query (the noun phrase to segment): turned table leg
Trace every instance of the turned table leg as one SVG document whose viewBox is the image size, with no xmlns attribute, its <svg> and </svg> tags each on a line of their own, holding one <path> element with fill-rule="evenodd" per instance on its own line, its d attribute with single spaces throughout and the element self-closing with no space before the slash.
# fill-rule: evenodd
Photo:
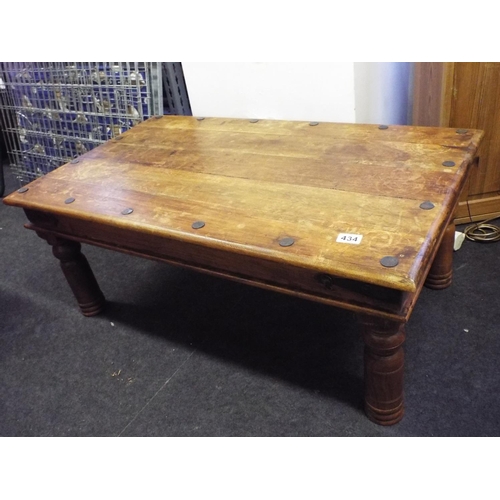
<svg viewBox="0 0 500 500">
<path fill-rule="evenodd" d="M 455 233 L 455 225 L 453 222 L 447 227 L 440 246 L 436 255 L 425 282 L 425 286 L 432 289 L 443 289 L 449 287 L 452 281 L 452 272 L 453 252 Z"/>
<path fill-rule="evenodd" d="M 403 394 L 404 352 L 402 347 L 405 337 L 404 324 L 398 322 L 369 316 L 360 317 L 365 347 L 364 353 L 365 409 L 367 416 L 373 421 L 381 425 L 393 425 L 400 421 L 404 415 Z"/>
<path fill-rule="evenodd" d="M 86 258 L 81 252 L 81 244 L 77 242 L 39 233 L 39 236 L 46 240 L 52 247 L 53 254 L 59 260 L 63 272 L 83 314 L 86 316 L 93 316 L 98 314 L 104 309 L 105 299 Z"/>
</svg>

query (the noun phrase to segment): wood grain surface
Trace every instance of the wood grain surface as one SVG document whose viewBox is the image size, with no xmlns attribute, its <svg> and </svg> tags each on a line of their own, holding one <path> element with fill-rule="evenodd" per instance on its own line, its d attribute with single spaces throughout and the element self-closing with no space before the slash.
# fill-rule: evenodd
<svg viewBox="0 0 500 500">
<path fill-rule="evenodd" d="M 498 217 L 500 213 L 500 168 L 498 167 L 500 159 L 500 109 L 499 105 L 500 87 L 500 62 L 457 62 L 453 63 L 435 62 L 415 63 L 414 79 L 413 124 L 418 125 L 481 129 L 486 132 L 478 154 L 482 160 L 472 169 L 469 181 L 464 189 L 456 215 L 456 223 L 466 223 Z"/>
<path fill-rule="evenodd" d="M 65 233 L 71 234 L 72 221 L 96 225 L 109 231 L 122 230 L 175 242 L 189 243 L 199 249 L 266 262 L 402 291 L 415 293 L 425 279 L 424 272 L 437 249 L 438 241 L 451 216 L 482 136 L 482 131 L 472 130 L 460 135 L 454 129 L 396 126 L 381 129 L 376 125 L 335 124 L 263 120 L 253 123 L 247 120 L 166 116 L 143 122 L 121 136 L 81 156 L 78 163 L 65 165 L 28 185 L 28 192 L 11 194 L 3 202 L 66 220 Z M 363 235 L 358 245 L 336 242 L 339 232 Z M 384 268 L 379 262 L 385 255 L 399 258 L 398 266 Z M 294 238 L 293 246 L 283 247 L 278 242 L 285 237 Z M 422 210 L 419 205 L 428 199 L 435 205 L 432 210 Z M 206 224 L 200 229 L 191 228 L 194 221 L 202 221 Z M 455 167 L 442 166 L 444 161 L 454 161 Z M 122 215 L 125 208 L 133 208 L 133 213 Z M 76 201 L 64 203 L 70 196 Z"/>
<path fill-rule="evenodd" d="M 464 62 L 455 64 L 455 73 L 450 120 L 450 125 L 460 124 L 460 126 L 480 127 L 486 132 L 480 153 L 481 161 L 478 167 L 472 173 L 468 190 L 469 197 L 473 199 L 479 196 L 486 197 L 500 194 L 500 170 L 499 166 L 500 156 L 500 62 L 487 62 L 479 63 Z"/>
</svg>

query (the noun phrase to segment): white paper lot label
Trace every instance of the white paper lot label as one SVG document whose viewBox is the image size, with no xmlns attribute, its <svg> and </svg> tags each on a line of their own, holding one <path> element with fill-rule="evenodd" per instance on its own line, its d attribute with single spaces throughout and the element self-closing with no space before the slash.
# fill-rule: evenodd
<svg viewBox="0 0 500 500">
<path fill-rule="evenodd" d="M 341 243 L 353 244 L 357 245 L 360 244 L 363 237 L 363 235 L 357 234 L 341 233 L 337 236 L 336 242 Z"/>
</svg>

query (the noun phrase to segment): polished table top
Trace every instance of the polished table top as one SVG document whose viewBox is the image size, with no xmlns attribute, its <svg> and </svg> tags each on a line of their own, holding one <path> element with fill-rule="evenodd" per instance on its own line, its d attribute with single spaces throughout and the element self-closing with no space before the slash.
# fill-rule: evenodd
<svg viewBox="0 0 500 500">
<path fill-rule="evenodd" d="M 96 222 L 107 227 L 124 228 L 270 261 L 411 293 L 416 291 L 425 278 L 422 274 L 454 209 L 482 136 L 482 131 L 423 127 L 373 125 L 165 116 L 147 120 L 129 131 L 31 183 L 24 193 L 15 192 L 5 199 L 6 203 L 37 211 Z"/>
</svg>

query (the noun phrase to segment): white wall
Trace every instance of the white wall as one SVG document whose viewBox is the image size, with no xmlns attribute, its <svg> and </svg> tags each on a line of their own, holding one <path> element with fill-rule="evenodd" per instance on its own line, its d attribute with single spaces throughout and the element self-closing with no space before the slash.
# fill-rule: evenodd
<svg viewBox="0 0 500 500">
<path fill-rule="evenodd" d="M 196 63 L 182 62 L 183 70 L 193 115 L 202 116 L 279 119 L 317 121 L 355 122 L 354 92 L 354 76 L 353 63 L 260 63 L 256 62 L 244 63 Z"/>
<path fill-rule="evenodd" d="M 281 119 L 315 121 L 402 124 L 407 123 L 408 118 L 411 63 L 356 63 L 352 62 L 298 63 L 206 63 L 182 62 L 183 69 L 193 115 L 204 116 Z"/>
<path fill-rule="evenodd" d="M 408 124 L 411 120 L 411 104 L 410 91 L 412 68 L 412 63 L 406 62 L 366 62 L 364 63 L 354 63 L 355 101 L 356 105 L 355 114 L 357 123 Z"/>
</svg>

